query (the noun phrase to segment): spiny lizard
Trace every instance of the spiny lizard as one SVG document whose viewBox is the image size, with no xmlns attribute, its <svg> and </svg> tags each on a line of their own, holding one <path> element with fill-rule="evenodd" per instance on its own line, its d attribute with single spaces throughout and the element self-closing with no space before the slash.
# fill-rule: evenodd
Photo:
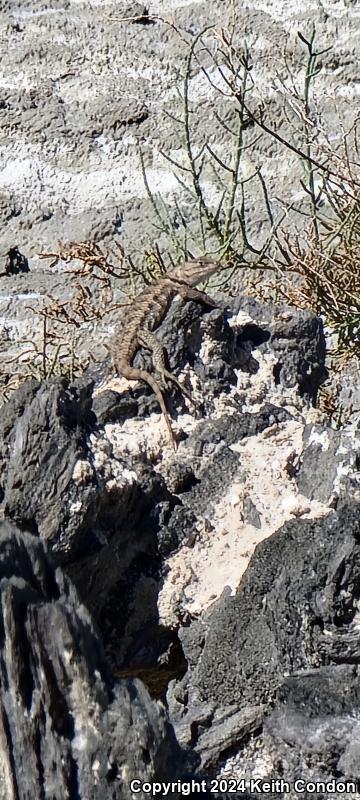
<svg viewBox="0 0 360 800">
<path fill-rule="evenodd" d="M 163 348 L 153 332 L 164 319 L 174 297 L 178 295 L 187 300 L 194 300 L 205 304 L 210 307 L 216 307 L 215 301 L 207 294 L 193 287 L 229 266 L 205 257 L 201 257 L 193 261 L 183 262 L 159 278 L 156 283 L 148 286 L 137 296 L 125 314 L 120 327 L 116 331 L 109 347 L 116 372 L 129 380 L 144 381 L 151 387 L 161 407 L 174 449 L 176 448 L 176 442 L 160 383 L 154 376 L 145 370 L 133 367 L 132 362 L 139 348 L 143 347 L 151 351 L 154 369 L 165 387 L 167 383 L 174 383 L 189 401 L 197 405 L 192 396 L 166 368 Z"/>
</svg>

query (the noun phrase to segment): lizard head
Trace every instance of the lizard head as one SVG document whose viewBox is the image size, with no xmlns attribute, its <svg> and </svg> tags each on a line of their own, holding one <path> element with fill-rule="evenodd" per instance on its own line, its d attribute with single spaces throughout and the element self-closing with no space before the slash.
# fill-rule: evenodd
<svg viewBox="0 0 360 800">
<path fill-rule="evenodd" d="M 171 270 L 171 277 L 175 280 L 185 283 L 190 286 L 195 286 L 210 277 L 214 274 L 228 267 L 227 265 L 204 256 L 191 261 L 181 263 Z"/>
</svg>

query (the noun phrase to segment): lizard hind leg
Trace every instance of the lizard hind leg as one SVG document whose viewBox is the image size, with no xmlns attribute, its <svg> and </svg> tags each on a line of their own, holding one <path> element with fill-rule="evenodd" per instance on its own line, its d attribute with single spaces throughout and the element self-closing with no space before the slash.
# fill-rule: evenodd
<svg viewBox="0 0 360 800">
<path fill-rule="evenodd" d="M 169 386 L 173 383 L 195 408 L 201 408 L 201 404 L 196 401 L 191 394 L 166 367 L 165 362 L 165 351 L 154 333 L 148 330 L 142 331 L 139 337 L 139 344 L 148 349 L 152 352 L 153 361 L 153 365 L 165 388 Z"/>
<path fill-rule="evenodd" d="M 202 404 L 198 402 L 188 390 L 180 383 L 176 377 L 165 368 L 158 372 L 164 380 L 164 379 L 169 383 L 173 383 L 179 390 L 189 401 L 195 408 L 200 409 Z"/>
</svg>

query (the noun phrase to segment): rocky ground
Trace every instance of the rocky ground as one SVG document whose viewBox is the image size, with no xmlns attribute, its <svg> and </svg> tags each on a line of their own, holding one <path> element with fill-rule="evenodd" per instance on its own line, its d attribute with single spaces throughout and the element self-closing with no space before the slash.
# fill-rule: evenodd
<svg viewBox="0 0 360 800">
<path fill-rule="evenodd" d="M 212 289 L 219 307 L 209 313 L 194 303 L 174 302 L 158 334 L 169 354 L 171 367 L 204 405 L 197 415 L 176 392 L 168 401 L 180 447 L 174 455 L 156 400 L 146 388 L 110 378 L 105 344 L 119 317 L 124 296 L 124 275 L 112 281 L 110 300 L 90 275 L 81 277 L 81 285 L 103 309 L 99 318 L 80 321 L 75 348 L 85 364 L 89 350 L 98 364 L 70 382 L 60 377 L 38 382 L 43 358 L 37 360 L 34 379 L 12 393 L 0 411 L 0 498 L 3 521 L 0 536 L 1 797 L 87 800 L 150 796 L 130 788 L 131 780 L 173 782 L 166 795 L 176 799 L 193 779 L 192 796 L 259 797 L 256 781 L 270 781 L 270 797 L 358 797 L 360 792 L 340 782 L 360 782 L 358 602 L 359 580 L 358 386 L 351 371 L 342 381 L 346 416 L 338 430 L 318 407 L 319 389 L 327 378 L 326 343 L 321 320 L 308 311 L 257 301 L 243 292 L 239 273 L 230 292 Z M 62 242 L 93 240 L 116 255 L 115 241 L 136 259 L 156 242 L 164 254 L 172 241 L 154 228 L 155 214 L 144 184 L 138 148 L 144 153 L 149 184 L 170 206 L 171 231 L 181 230 L 180 205 L 191 229 L 195 214 L 163 153 L 180 163 L 184 157 L 184 132 L 166 113 L 181 114 L 179 93 L 188 43 L 209 24 L 205 41 L 218 58 L 221 35 L 232 29 L 233 2 L 153 2 L 147 11 L 140 3 L 24 0 L 2 4 L 0 27 L 7 46 L 0 79 L 1 373 L 8 376 L 33 359 L 33 345 L 41 347 L 42 321 L 37 312 L 50 302 L 62 303 L 78 290 L 75 260 L 40 259 L 39 252 L 57 253 Z M 319 5 L 236 3 L 236 36 L 249 42 L 257 95 L 268 103 L 273 124 L 282 126 L 280 57 L 286 43 L 295 81 L 302 81 L 304 61 L 296 31 L 309 37 L 313 23 L 321 49 L 328 47 L 317 82 L 318 116 L 335 144 L 356 115 L 359 14 L 356 3 L 331 1 Z M 217 95 L 221 72 L 205 52 L 206 73 L 196 68 L 190 80 L 196 146 L 207 140 L 222 159 L 230 155 L 229 134 L 215 118 L 231 119 L 231 104 Z M 242 173 L 246 178 L 260 163 L 272 197 L 287 202 L 299 195 L 300 161 L 263 136 L 246 154 Z M 269 231 L 259 188 L 252 184 L 247 198 L 250 235 L 260 244 Z M 206 195 L 216 203 L 219 187 L 211 171 L 206 176 Z M 313 781 L 334 782 L 334 788 L 310 788 Z M 136 363 L 147 365 L 148 354 L 140 351 Z M 295 790 L 295 780 L 308 782 Z"/>
<path fill-rule="evenodd" d="M 143 387 L 129 389 L 91 379 L 91 372 L 70 386 L 64 378 L 23 384 L 3 407 L 0 418 L 0 465 L 3 524 L 1 571 L 2 650 L 16 655 L 15 662 L 5 655 L 3 684 L 18 687 L 15 707 L 12 690 L 2 693 L 7 746 L 3 754 L 3 797 L 27 796 L 40 781 L 44 797 L 133 797 L 131 780 L 172 782 L 171 798 L 193 779 L 201 786 L 190 796 L 212 796 L 211 787 L 220 795 L 258 797 L 255 780 L 273 787 L 272 796 L 297 797 L 296 780 L 305 781 L 305 798 L 313 796 L 312 783 L 334 781 L 333 797 L 344 797 L 341 781 L 358 782 L 358 562 L 359 514 L 358 435 L 353 424 L 334 431 L 313 404 L 324 375 L 325 342 L 321 322 L 309 312 L 261 304 L 242 295 L 207 313 L 194 302 L 175 302 L 157 335 L 172 354 L 171 366 L 204 402 L 203 414 L 192 415 L 180 395 L 174 395 L 170 408 L 179 443 L 175 454 L 154 397 Z M 26 765 L 19 730 L 29 708 Z M 348 783 L 346 797 L 359 796 Z M 94 634 L 91 616 L 106 652 Z M 328 797 L 325 785 L 316 795 Z M 285 789 L 271 782 L 284 779 Z"/>
</svg>

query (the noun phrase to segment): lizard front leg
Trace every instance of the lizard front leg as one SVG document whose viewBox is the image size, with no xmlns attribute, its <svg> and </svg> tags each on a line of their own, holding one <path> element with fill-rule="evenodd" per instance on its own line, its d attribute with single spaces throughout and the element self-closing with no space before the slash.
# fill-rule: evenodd
<svg viewBox="0 0 360 800">
<path fill-rule="evenodd" d="M 180 296 L 185 300 L 193 300 L 199 302 L 212 308 L 216 308 L 218 305 L 214 299 L 209 296 L 206 292 L 201 291 L 196 288 L 185 285 L 176 285 L 177 291 Z"/>
</svg>

